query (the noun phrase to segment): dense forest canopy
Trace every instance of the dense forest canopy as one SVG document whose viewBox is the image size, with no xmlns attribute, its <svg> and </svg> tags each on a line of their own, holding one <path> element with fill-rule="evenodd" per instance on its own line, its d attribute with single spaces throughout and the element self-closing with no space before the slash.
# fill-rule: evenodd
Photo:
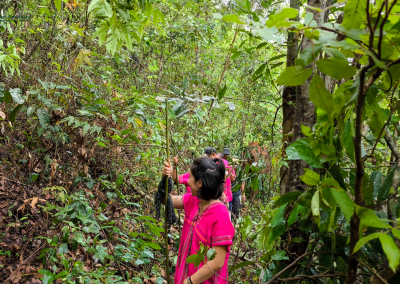
<svg viewBox="0 0 400 284">
<path fill-rule="evenodd" d="M 400 162 L 399 136 L 400 24 L 400 3 L 396 0 L 309 0 L 305 1 L 243 0 L 218 1 L 196 0 L 58 0 L 28 1 L 2 0 L 0 8 L 0 283 L 172 283 L 181 239 L 181 223 L 185 217 L 182 210 L 175 210 L 180 222 L 171 226 L 162 218 L 156 219 L 154 199 L 163 163 L 167 158 L 178 157 L 177 173 L 186 173 L 194 159 L 202 155 L 205 147 L 215 147 L 219 153 L 230 147 L 229 163 L 236 166 L 236 192 L 243 181 L 247 199 L 234 223 L 235 232 L 228 265 L 230 283 L 398 283 L 400 257 L 399 204 Z M 186 260 L 197 266 L 211 257 L 213 248 L 204 247 Z M 173 185 L 172 194 L 183 194 L 184 186 Z"/>
</svg>

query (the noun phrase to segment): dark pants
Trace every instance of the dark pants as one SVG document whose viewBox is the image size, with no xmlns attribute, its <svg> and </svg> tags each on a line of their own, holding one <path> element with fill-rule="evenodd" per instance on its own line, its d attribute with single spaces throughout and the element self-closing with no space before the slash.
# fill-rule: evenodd
<svg viewBox="0 0 400 284">
<path fill-rule="evenodd" d="M 242 194 L 240 189 L 235 192 L 233 192 L 232 198 L 233 196 L 232 203 L 232 213 L 236 219 L 237 218 L 239 217 L 239 211 L 241 207 L 240 198 L 241 194 Z"/>
</svg>

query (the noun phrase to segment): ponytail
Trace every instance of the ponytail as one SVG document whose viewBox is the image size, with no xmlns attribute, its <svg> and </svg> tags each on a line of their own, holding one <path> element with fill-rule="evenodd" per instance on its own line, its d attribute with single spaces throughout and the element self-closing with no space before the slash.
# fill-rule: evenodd
<svg viewBox="0 0 400 284">
<path fill-rule="evenodd" d="M 198 194 L 198 198 L 206 200 L 219 199 L 224 191 L 225 167 L 224 162 L 219 158 L 200 157 L 194 160 L 191 166 L 190 170 L 196 181 L 200 179 L 202 180 L 202 186 Z"/>
</svg>

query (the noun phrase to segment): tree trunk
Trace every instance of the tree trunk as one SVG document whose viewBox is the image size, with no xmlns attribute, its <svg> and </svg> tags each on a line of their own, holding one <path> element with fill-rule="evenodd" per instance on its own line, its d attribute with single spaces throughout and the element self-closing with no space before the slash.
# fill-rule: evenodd
<svg viewBox="0 0 400 284">
<path fill-rule="evenodd" d="M 286 86 L 283 91 L 282 96 L 282 109 L 283 113 L 282 132 L 282 152 L 285 157 L 285 151 L 287 147 L 292 141 L 292 137 L 286 135 L 293 131 L 294 125 L 294 121 L 295 113 L 293 103 L 296 97 L 296 88 L 294 87 Z M 295 59 L 297 58 L 298 46 L 298 34 L 296 33 L 289 32 L 287 42 L 287 67 L 295 65 Z M 282 166 L 280 170 L 280 194 L 282 195 L 286 192 L 286 188 L 288 173 L 288 169 L 286 166 Z M 299 6 L 297 0 L 290 0 L 290 7 L 299 10 Z M 298 15 L 296 18 L 291 20 L 298 21 L 299 19 Z"/>
<path fill-rule="evenodd" d="M 309 88 L 312 77 L 310 76 L 305 83 L 296 87 L 296 104 L 294 120 L 293 138 L 293 142 L 304 137 L 303 133 L 301 131 L 301 125 L 307 126 L 312 129 L 314 122 L 314 106 L 309 97 Z M 304 190 L 304 186 L 299 177 L 304 174 L 304 169 L 308 167 L 307 163 L 301 160 L 290 160 L 287 181 L 285 189 L 285 193 L 297 190 Z M 306 11 L 314 14 L 314 20 L 317 22 L 318 26 L 322 26 L 324 19 L 324 14 L 307 8 Z M 307 3 L 309 6 L 322 9 L 326 7 L 326 0 L 308 0 Z M 304 36 L 301 43 L 301 51 L 312 45 L 312 41 Z M 306 67 L 311 67 L 311 63 L 310 65 Z"/>
</svg>

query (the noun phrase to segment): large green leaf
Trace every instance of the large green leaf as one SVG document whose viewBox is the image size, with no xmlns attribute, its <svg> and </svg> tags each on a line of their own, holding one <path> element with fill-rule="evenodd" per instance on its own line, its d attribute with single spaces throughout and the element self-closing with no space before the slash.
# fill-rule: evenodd
<svg viewBox="0 0 400 284">
<path fill-rule="evenodd" d="M 396 273 L 396 269 L 399 264 L 400 260 L 400 251 L 393 239 L 393 238 L 386 234 L 380 234 L 379 237 L 383 250 L 387 257 L 389 261 L 389 265 L 391 269 Z"/>
<path fill-rule="evenodd" d="M 344 179 L 337 164 L 333 164 L 329 169 L 329 172 L 332 176 L 339 184 L 341 188 L 346 189 L 347 189 L 346 185 L 344 181 Z"/>
<path fill-rule="evenodd" d="M 320 214 L 320 200 L 319 191 L 317 190 L 314 194 L 311 203 L 311 209 L 314 216 L 319 216 Z"/>
<path fill-rule="evenodd" d="M 309 164 L 311 166 L 315 168 L 321 168 L 322 164 L 319 158 L 315 156 L 315 155 L 310 145 L 306 140 L 307 139 L 300 139 L 290 144 L 286 150 L 286 154 L 287 154 L 289 159 L 292 160 L 303 160 Z"/>
<path fill-rule="evenodd" d="M 233 14 L 229 14 L 231 15 L 224 15 L 222 19 L 228 22 L 231 22 L 243 25 L 247 24 L 246 23 L 240 20 L 240 19 L 237 15 Z"/>
<path fill-rule="evenodd" d="M 331 192 L 333 196 L 337 202 L 342 212 L 347 220 L 348 221 L 350 221 L 351 217 L 354 213 L 355 204 L 352 201 L 347 193 L 342 189 L 335 189 L 331 188 Z"/>
<path fill-rule="evenodd" d="M 332 112 L 333 114 L 335 104 L 333 98 L 332 94 L 328 91 L 326 90 L 324 81 L 321 78 L 318 74 L 315 74 L 311 81 L 309 91 L 309 97 L 312 102 L 318 107 L 325 111 L 331 119 L 332 117 Z"/>
<path fill-rule="evenodd" d="M 294 200 L 303 193 L 299 191 L 291 191 L 293 192 L 289 192 L 279 198 L 275 203 L 273 207 L 274 208 L 276 208 L 286 204 Z"/>
<path fill-rule="evenodd" d="M 373 210 L 363 207 L 356 205 L 356 212 L 361 221 L 364 225 L 376 228 L 392 228 L 391 226 L 384 221 L 377 217 Z"/>
<path fill-rule="evenodd" d="M 307 168 L 305 170 L 305 174 L 302 176 L 300 176 L 300 179 L 305 183 L 308 185 L 318 185 L 320 181 L 320 177 L 319 174 Z"/>
<path fill-rule="evenodd" d="M 374 185 L 373 183 L 368 176 L 369 175 L 365 175 L 364 174 L 363 179 L 362 196 L 364 201 L 366 202 L 366 205 L 370 205 L 372 204 L 374 189 Z"/>
<path fill-rule="evenodd" d="M 230 269 L 229 271 L 233 271 L 241 268 L 244 267 L 255 264 L 255 262 L 251 261 L 245 261 L 238 263 L 238 264 L 231 268 Z"/>
<path fill-rule="evenodd" d="M 20 109 L 23 105 L 21 104 L 17 106 L 12 110 L 11 114 L 10 112 L 9 121 L 13 123 L 14 123 L 19 110 L 20 110 Z"/>
<path fill-rule="evenodd" d="M 342 24 L 343 27 L 348 30 L 354 29 L 358 29 L 366 18 L 367 18 L 366 13 L 366 4 L 367 2 L 363 0 L 349 0 L 346 4 L 344 8 L 344 18 Z"/>
<path fill-rule="evenodd" d="M 346 78 L 350 78 L 356 73 L 357 69 L 357 68 L 350 66 L 349 67 L 349 62 L 346 60 L 335 58 L 329 58 L 325 59 L 321 59 L 318 61 L 316 63 L 320 71 L 329 76 L 338 80 L 340 80 Z"/>
<path fill-rule="evenodd" d="M 88 12 L 91 12 L 101 0 L 92 0 L 89 5 L 88 8 Z"/>
<path fill-rule="evenodd" d="M 15 103 L 19 104 L 23 104 L 24 103 L 24 99 L 20 96 L 22 96 L 22 92 L 20 88 L 9 89 L 10 94 L 12 97 Z"/>
<path fill-rule="evenodd" d="M 371 173 L 369 178 L 373 184 L 374 191 L 373 194 L 373 198 L 374 198 L 378 195 L 379 189 L 381 185 L 383 175 L 382 172 L 378 171 L 375 171 Z"/>
<path fill-rule="evenodd" d="M 40 124 L 41 124 L 42 128 L 47 128 L 50 123 L 50 118 L 48 113 L 47 110 L 43 109 L 38 109 L 37 112 Z"/>
<path fill-rule="evenodd" d="M 368 235 L 360 239 L 357 243 L 354 249 L 353 253 L 357 252 L 361 247 L 371 240 L 377 238 L 379 238 L 380 234 L 385 234 L 383 233 L 375 233 Z"/>
<path fill-rule="evenodd" d="M 277 80 L 277 83 L 281 85 L 292 86 L 297 86 L 302 84 L 309 78 L 313 71 L 312 68 L 306 69 L 304 69 L 304 67 L 300 65 L 295 65 L 297 66 L 291 66 L 286 68 L 280 75 Z"/>
<path fill-rule="evenodd" d="M 316 59 L 321 51 L 322 47 L 321 43 L 316 45 L 313 45 L 309 47 L 304 49 L 301 53 L 298 59 L 296 59 L 296 65 L 300 65 L 304 66 L 304 67 L 308 65 Z"/>
<path fill-rule="evenodd" d="M 271 14 L 266 24 L 268 27 L 272 27 L 282 21 L 288 18 L 293 18 L 297 17 L 298 13 L 298 10 L 293 8 L 284 8 L 282 11 L 275 15 Z"/>
<path fill-rule="evenodd" d="M 58 11 L 62 10 L 61 9 L 61 0 L 54 0 L 55 5 Z"/>
<path fill-rule="evenodd" d="M 345 127 L 343 135 L 343 142 L 347 153 L 351 161 L 355 162 L 355 151 L 353 137 L 351 127 L 351 123 L 350 121 L 346 121 L 345 123 Z"/>
<path fill-rule="evenodd" d="M 273 28 L 263 28 L 255 29 L 252 31 L 254 35 L 262 37 L 263 39 L 267 41 L 282 42 L 282 38 L 280 37 L 274 36 L 278 31 L 279 30 L 275 27 L 271 27 Z"/>
<path fill-rule="evenodd" d="M 392 184 L 393 177 L 394 175 L 395 167 L 393 167 L 389 173 L 385 178 L 383 182 L 379 188 L 378 193 L 378 202 L 381 202 L 387 198 L 388 198 Z"/>
</svg>

